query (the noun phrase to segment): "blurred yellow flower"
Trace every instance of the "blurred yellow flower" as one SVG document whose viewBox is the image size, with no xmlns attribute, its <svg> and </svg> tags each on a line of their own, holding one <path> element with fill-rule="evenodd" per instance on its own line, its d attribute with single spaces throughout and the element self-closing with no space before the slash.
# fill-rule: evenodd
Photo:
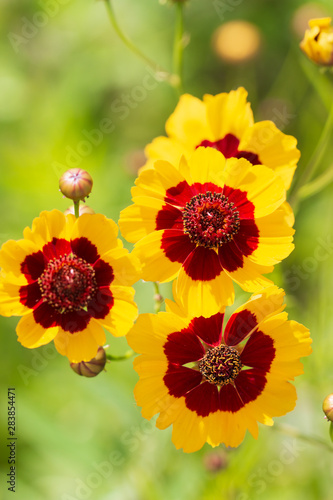
<svg viewBox="0 0 333 500">
<path fill-rule="evenodd" d="M 252 23 L 241 20 L 234 20 L 223 24 L 217 28 L 213 35 L 212 43 L 213 45 L 213 49 L 220 58 L 230 63 L 238 64 L 252 59 L 259 53 L 261 46 L 261 34 L 258 28 Z"/>
<path fill-rule="evenodd" d="M 310 29 L 306 30 L 304 37 L 300 44 L 300 47 L 307 56 L 313 61 L 318 64 L 328 66 L 333 64 L 333 28 L 331 25 L 331 18 L 327 17 L 328 18 L 311 19 L 308 24 Z"/>
</svg>

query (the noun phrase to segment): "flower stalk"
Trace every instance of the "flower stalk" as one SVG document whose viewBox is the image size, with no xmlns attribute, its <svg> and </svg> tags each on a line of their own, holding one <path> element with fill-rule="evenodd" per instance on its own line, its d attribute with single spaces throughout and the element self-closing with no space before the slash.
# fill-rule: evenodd
<svg viewBox="0 0 333 500">
<path fill-rule="evenodd" d="M 153 70 L 157 79 L 160 81 L 167 81 L 172 87 L 176 86 L 176 82 L 177 80 L 174 75 L 172 75 L 163 69 L 151 59 L 142 52 L 125 34 L 122 30 L 119 24 L 114 11 L 112 3 L 112 0 L 105 0 L 105 3 L 110 20 L 113 27 L 116 33 L 128 49 Z"/>
</svg>

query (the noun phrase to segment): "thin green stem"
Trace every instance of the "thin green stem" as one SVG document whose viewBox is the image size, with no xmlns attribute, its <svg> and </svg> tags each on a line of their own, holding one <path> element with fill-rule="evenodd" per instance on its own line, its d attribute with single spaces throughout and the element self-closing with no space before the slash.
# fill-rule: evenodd
<svg viewBox="0 0 333 500">
<path fill-rule="evenodd" d="M 76 201 L 74 201 L 74 213 L 76 218 L 79 218 L 79 210 L 80 200 Z"/>
<path fill-rule="evenodd" d="M 300 199 L 299 194 L 300 189 L 311 180 L 317 169 L 322 159 L 331 136 L 333 129 L 333 102 L 332 100 L 330 111 L 320 137 L 317 145 L 310 159 L 301 176 L 296 183 L 292 191 L 289 201 L 293 208 L 297 208 Z"/>
<path fill-rule="evenodd" d="M 328 186 L 333 180 L 333 164 L 331 167 L 311 182 L 308 183 L 301 187 L 298 192 L 298 197 L 300 201 L 304 199 L 312 196 Z"/>
<path fill-rule="evenodd" d="M 157 282 L 153 282 L 154 288 L 154 309 L 155 313 L 156 313 L 160 312 L 162 304 L 163 304 L 163 298 L 160 292 L 159 285 Z"/>
<path fill-rule="evenodd" d="M 130 358 L 135 354 L 133 350 L 129 350 L 123 355 L 115 356 L 110 354 L 106 354 L 106 358 L 110 361 L 120 361 L 125 360 Z"/>
<path fill-rule="evenodd" d="M 184 18 L 183 14 L 184 10 L 184 6 L 181 2 L 175 4 L 176 12 L 176 19 L 175 32 L 173 52 L 173 72 L 176 77 L 177 75 L 177 82 L 175 82 L 175 85 L 180 94 L 183 92 L 183 61 L 184 39 Z"/>
<path fill-rule="evenodd" d="M 333 446 L 328 443 L 324 440 L 316 436 L 308 435 L 302 433 L 298 429 L 288 425 L 280 424 L 276 424 L 272 427 L 277 431 L 292 437 L 296 438 L 314 445 L 316 445 L 324 448 L 332 453 L 333 453 Z"/>
<path fill-rule="evenodd" d="M 161 81 L 164 80 L 169 82 L 173 86 L 175 86 L 175 77 L 169 73 L 164 70 L 142 52 L 124 33 L 121 28 L 116 18 L 112 3 L 112 0 L 105 0 L 106 7 L 108 12 L 111 23 L 115 31 L 119 37 L 129 50 L 133 53 L 154 71 L 157 80 Z"/>
</svg>

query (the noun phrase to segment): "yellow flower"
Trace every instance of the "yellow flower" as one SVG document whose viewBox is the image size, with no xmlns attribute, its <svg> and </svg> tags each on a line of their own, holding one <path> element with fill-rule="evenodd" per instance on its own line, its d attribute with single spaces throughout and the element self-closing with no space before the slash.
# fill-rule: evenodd
<svg viewBox="0 0 333 500">
<path fill-rule="evenodd" d="M 308 24 L 310 29 L 306 30 L 304 37 L 300 44 L 300 47 L 311 60 L 318 64 L 328 66 L 333 65 L 333 27 L 331 27 L 331 18 L 327 17 L 328 18 L 311 19 Z"/>
<path fill-rule="evenodd" d="M 72 362 L 89 361 L 96 355 L 98 348 L 105 343 L 104 327 L 115 336 L 124 336 L 132 325 L 137 315 L 137 308 L 133 300 L 134 290 L 129 286 L 138 280 L 138 262 L 128 252 L 117 237 L 118 228 L 114 222 L 99 214 L 84 214 L 77 219 L 72 215 L 64 215 L 60 211 L 54 210 L 50 212 L 43 212 L 33 221 L 32 229 L 27 227 L 24 231 L 24 239 L 17 241 L 10 240 L 3 245 L 0 251 L 0 265 L 2 269 L 0 280 L 0 314 L 4 316 L 23 316 L 17 326 L 18 341 L 25 347 L 35 348 L 48 343 L 53 340 L 58 351 Z"/>
<path fill-rule="evenodd" d="M 163 159 L 177 165 L 182 154 L 188 159 L 199 146 L 217 149 L 227 158 L 233 157 L 246 159 L 254 165 L 262 164 L 273 169 L 282 179 L 287 190 L 290 186 L 300 153 L 296 146 L 297 142 L 295 138 L 281 132 L 272 121 L 268 120 L 254 123 L 253 115 L 250 105 L 247 101 L 247 92 L 243 87 L 229 93 L 222 93 L 215 96 L 205 94 L 203 101 L 188 94 L 182 95 L 174 112 L 166 122 L 166 130 L 168 137 L 157 137 L 146 147 L 145 151 L 148 161 L 143 168 L 151 168 L 155 159 Z"/>
<path fill-rule="evenodd" d="M 234 299 L 233 281 L 237 282 L 243 289 L 252 292 L 271 285 L 271 281 L 261 275 L 272 271 L 274 265 L 289 255 L 293 248 L 292 240 L 294 231 L 291 227 L 292 212 L 285 202 L 286 193 L 282 180 L 270 169 L 262 165 L 253 166 L 245 159 L 225 159 L 223 155 L 214 149 L 201 147 L 196 150 L 188 161 L 183 158 L 178 167 L 165 161 L 156 161 L 153 168 L 141 172 L 132 191 L 134 204 L 121 211 L 119 223 L 122 234 L 127 240 L 136 244 L 133 253 L 143 263 L 142 276 L 144 280 L 166 282 L 177 277 L 176 292 L 194 312 L 204 296 L 208 314 L 217 311 L 222 304 L 231 304 Z"/>
<path fill-rule="evenodd" d="M 182 448 L 186 452 L 193 452 L 201 448 L 206 442 L 215 447 L 222 443 L 228 446 L 235 447 L 242 443 L 247 429 L 254 438 L 258 438 L 258 422 L 269 426 L 273 425 L 272 417 L 284 415 L 294 408 L 297 397 L 295 388 L 289 381 L 304 372 L 299 358 L 311 354 L 309 331 L 302 325 L 294 321 L 289 321 L 283 305 L 284 291 L 275 287 L 270 287 L 253 297 L 232 314 L 223 331 L 224 310 L 208 317 L 201 315 L 205 307 L 198 309 L 194 318 L 177 304 L 168 302 L 166 313 L 140 315 L 135 325 L 127 336 L 128 343 L 140 356 L 135 359 L 134 366 L 140 378 L 134 392 L 137 404 L 142 407 L 142 416 L 148 420 L 159 413 L 156 425 L 161 430 L 173 425 L 172 440 L 177 449 Z"/>
</svg>

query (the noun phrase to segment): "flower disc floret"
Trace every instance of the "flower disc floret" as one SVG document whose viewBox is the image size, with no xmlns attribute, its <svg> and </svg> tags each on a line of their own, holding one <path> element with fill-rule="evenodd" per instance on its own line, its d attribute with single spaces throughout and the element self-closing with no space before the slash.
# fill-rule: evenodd
<svg viewBox="0 0 333 500">
<path fill-rule="evenodd" d="M 86 308 L 89 302 L 95 295 L 97 291 L 97 285 L 95 277 L 95 271 L 91 265 L 75 255 L 72 254 L 63 256 L 58 259 L 54 259 L 49 262 L 46 269 L 38 280 L 43 300 L 62 313 L 74 310 L 78 311 Z"/>
<path fill-rule="evenodd" d="M 230 242 L 238 231 L 240 224 L 239 213 L 236 209 L 233 203 L 228 200 L 224 194 L 207 191 L 205 194 L 201 193 L 195 196 L 187 203 L 183 213 L 184 232 L 189 235 L 191 241 L 199 245 L 210 248 L 219 247 L 225 243 Z"/>
<path fill-rule="evenodd" d="M 211 383 L 218 386 L 225 385 L 232 383 L 239 373 L 242 367 L 241 358 L 239 352 L 234 348 L 225 345 L 221 345 L 210 349 L 209 349 L 198 365 L 199 370 L 206 380 Z"/>
</svg>

